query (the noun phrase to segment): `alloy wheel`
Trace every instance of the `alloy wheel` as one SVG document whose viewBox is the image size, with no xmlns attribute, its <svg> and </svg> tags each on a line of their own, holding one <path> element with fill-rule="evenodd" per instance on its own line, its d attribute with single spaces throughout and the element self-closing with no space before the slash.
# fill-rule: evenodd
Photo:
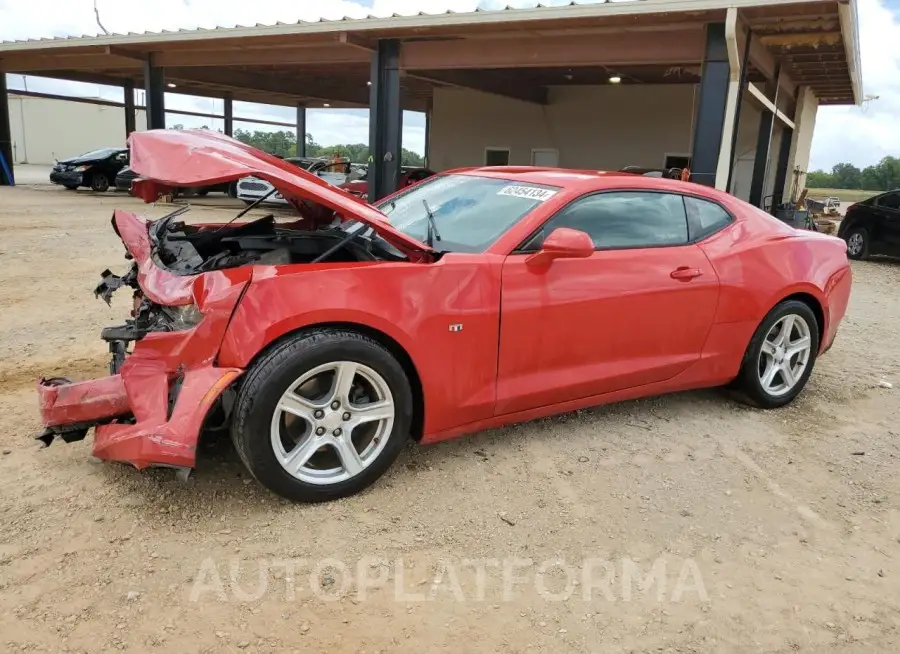
<svg viewBox="0 0 900 654">
<path fill-rule="evenodd" d="M 790 392 L 802 377 L 810 359 L 812 344 L 810 328 L 805 318 L 796 314 L 788 314 L 776 321 L 767 334 L 761 348 L 758 363 L 758 373 L 761 386 L 766 393 L 774 397 L 782 396 Z"/>
<path fill-rule="evenodd" d="M 271 421 L 271 445 L 278 461 L 290 475 L 303 482 L 320 485 L 336 484 L 356 476 L 373 463 L 384 448 L 393 428 L 395 407 L 391 390 L 382 376 L 370 367 L 353 361 L 336 361 L 312 368 L 292 383 L 279 400 Z"/>
<path fill-rule="evenodd" d="M 863 251 L 864 243 L 864 238 L 862 233 L 858 232 L 854 232 L 848 239 L 848 253 L 852 256 L 858 256 Z"/>
</svg>

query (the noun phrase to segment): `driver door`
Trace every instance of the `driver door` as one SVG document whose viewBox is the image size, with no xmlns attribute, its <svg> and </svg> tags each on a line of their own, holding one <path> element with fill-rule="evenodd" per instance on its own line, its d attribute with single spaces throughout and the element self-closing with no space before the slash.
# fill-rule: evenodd
<svg viewBox="0 0 900 654">
<path fill-rule="evenodd" d="M 503 415 L 658 382 L 674 377 L 699 359 L 714 316 L 719 292 L 717 274 L 701 249 L 690 241 L 684 199 L 679 194 L 630 192 L 597 193 L 576 200 L 558 213 L 518 251 L 507 257 L 503 266 L 497 403 L 494 413 Z M 558 258 L 545 265 L 535 265 L 530 255 L 539 249 L 543 239 L 559 226 L 589 233 L 597 249 L 587 258 Z"/>
</svg>

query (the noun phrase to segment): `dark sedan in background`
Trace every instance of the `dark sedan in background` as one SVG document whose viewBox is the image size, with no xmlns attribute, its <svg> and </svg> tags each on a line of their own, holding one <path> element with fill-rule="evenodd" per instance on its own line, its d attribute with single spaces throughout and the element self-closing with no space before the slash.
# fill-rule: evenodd
<svg viewBox="0 0 900 654">
<path fill-rule="evenodd" d="M 79 156 L 57 162 L 50 173 L 50 182 L 61 185 L 70 190 L 74 190 L 83 186 L 98 192 L 104 192 L 108 190 L 119 171 L 128 164 L 128 150 L 124 148 L 104 148 L 83 154 Z"/>
<path fill-rule="evenodd" d="M 900 256 L 900 190 L 893 190 L 849 206 L 836 234 L 847 242 L 847 253 L 849 258 L 859 260 L 865 259 L 871 255 L 883 255 Z"/>
</svg>

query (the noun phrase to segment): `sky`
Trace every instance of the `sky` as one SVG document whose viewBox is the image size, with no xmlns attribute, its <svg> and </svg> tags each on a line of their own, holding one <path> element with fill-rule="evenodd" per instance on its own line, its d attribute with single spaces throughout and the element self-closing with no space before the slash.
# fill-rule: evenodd
<svg viewBox="0 0 900 654">
<path fill-rule="evenodd" d="M 900 110 L 900 0 L 858 0 L 864 95 L 876 97 L 860 107 L 823 107 L 819 109 L 809 169 L 829 169 L 838 162 L 849 162 L 863 168 L 888 155 L 900 156 L 900 130 L 896 126 Z M 478 7 L 494 10 L 505 6 L 532 7 L 536 0 L 252 0 L 96 0 L 101 19 L 109 32 L 136 32 L 168 29 L 244 25 L 378 15 L 471 11 Z M 0 0 L 0 40 L 98 34 L 92 0 Z M 312 109 L 308 113 L 308 131 L 323 145 L 368 141 L 368 110 Z M 8 88 L 72 95 L 122 100 L 122 89 L 42 78 L 8 75 Z M 235 116 L 293 122 L 296 114 L 292 108 L 235 102 Z M 222 114 L 222 101 L 169 93 L 166 98 L 166 108 Z M 424 115 L 405 111 L 403 146 L 420 153 L 424 153 Z M 196 127 L 205 124 L 214 129 L 222 129 L 221 120 L 169 115 L 168 123 Z M 235 123 L 235 129 L 278 129 L 247 123 Z M 543 5 L 567 5 L 570 0 L 540 0 Z"/>
</svg>

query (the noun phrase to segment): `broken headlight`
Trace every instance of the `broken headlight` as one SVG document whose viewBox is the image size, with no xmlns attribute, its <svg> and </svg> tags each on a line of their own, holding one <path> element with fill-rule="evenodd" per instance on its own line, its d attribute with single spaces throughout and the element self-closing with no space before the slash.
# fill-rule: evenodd
<svg viewBox="0 0 900 654">
<path fill-rule="evenodd" d="M 162 307 L 162 311 L 167 315 L 171 322 L 171 328 L 176 331 L 191 329 L 201 322 L 203 315 L 195 304 L 170 307 Z"/>
</svg>

